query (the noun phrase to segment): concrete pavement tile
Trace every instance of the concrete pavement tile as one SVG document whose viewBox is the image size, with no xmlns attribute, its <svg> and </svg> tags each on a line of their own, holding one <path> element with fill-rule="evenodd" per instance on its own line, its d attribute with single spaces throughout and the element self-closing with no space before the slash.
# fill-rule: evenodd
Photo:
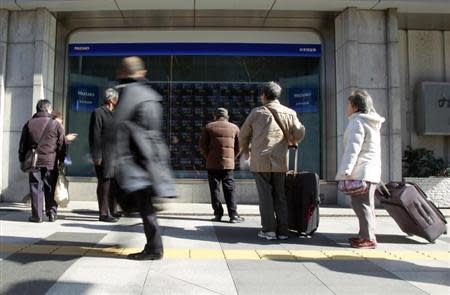
<svg viewBox="0 0 450 295">
<path fill-rule="evenodd" d="M 450 292 L 450 270 L 442 272 L 394 272 L 394 274 L 407 281 L 429 294 L 444 295 L 448 295 Z"/>
<path fill-rule="evenodd" d="M 254 250 L 237 250 L 229 249 L 227 250 L 223 250 L 225 257 L 228 261 L 230 259 L 234 260 L 236 259 L 253 260 L 259 260 L 261 259 L 257 252 Z"/>
<path fill-rule="evenodd" d="M 364 259 L 362 256 L 355 252 L 351 250 L 324 250 L 323 253 L 329 258 L 333 260 L 359 260 Z"/>
<path fill-rule="evenodd" d="M 235 290 L 234 283 L 230 274 L 226 261 L 222 260 L 178 259 L 174 260 L 166 259 L 154 261 L 151 267 L 151 270 L 176 279 L 188 282 L 199 287 L 221 294 L 234 294 Z"/>
<path fill-rule="evenodd" d="M 144 287 L 142 294 L 161 295 L 176 295 L 180 294 L 187 295 L 207 295 L 218 294 L 218 292 L 192 283 L 192 282 L 183 280 L 176 277 L 171 276 L 170 274 L 166 274 L 154 271 L 150 271 L 148 276 L 146 285 Z M 225 294 L 236 294 L 236 291 Z"/>
<path fill-rule="evenodd" d="M 341 295 L 353 294 L 357 295 L 362 294 L 369 294 L 378 295 L 382 292 L 384 294 L 425 295 L 426 293 L 414 286 L 391 273 L 386 271 L 376 272 L 361 272 L 350 269 L 342 272 L 330 271 L 316 271 L 312 270 L 313 274 L 320 280 L 335 294 L 343 294 Z"/>
<path fill-rule="evenodd" d="M 370 261 L 372 262 L 378 265 L 378 266 L 391 272 L 435 272 L 444 271 L 450 269 L 449 265 L 444 263 L 440 261 L 427 259 L 428 260 L 416 260 L 412 261 L 394 260 L 378 259 L 374 259 Z"/>
<path fill-rule="evenodd" d="M 1 282 L 1 294 L 44 294 L 54 283 L 76 260 L 73 256 L 62 256 L 47 254 L 36 254 L 16 253 L 4 258 L 1 262 L 0 272 Z"/>
<path fill-rule="evenodd" d="M 109 258 L 87 257 L 82 257 L 61 276 L 59 280 L 66 282 L 80 282 L 92 284 L 107 285 L 122 285 L 125 283 L 135 285 L 143 285 L 152 261 L 135 261 L 122 258 Z"/>
<path fill-rule="evenodd" d="M 190 256 L 190 250 L 188 249 L 165 249 L 164 252 L 164 258 L 171 259 L 188 259 Z"/>
<path fill-rule="evenodd" d="M 312 260 L 321 259 L 329 259 L 324 253 L 323 251 L 315 250 L 289 250 L 289 252 L 293 255 L 296 260 L 309 260 L 314 259 Z"/>
<path fill-rule="evenodd" d="M 52 254 L 59 255 L 69 255 L 82 256 L 86 254 L 89 250 L 90 249 L 86 247 L 74 246 L 61 246 L 53 252 L 52 253 Z"/>
<path fill-rule="evenodd" d="M 58 295 L 62 294 L 67 295 L 77 295 L 81 294 L 86 295 L 108 295 L 113 294 L 122 295 L 128 295 L 141 294 L 142 289 L 142 285 L 125 284 L 121 286 L 106 284 L 94 284 L 79 282 L 56 282 L 45 295 Z"/>
<path fill-rule="evenodd" d="M 257 254 L 262 258 L 260 259 L 279 260 L 295 260 L 295 257 L 287 250 L 256 250 Z"/>
<path fill-rule="evenodd" d="M 304 264 L 310 271 L 314 272 L 329 271 L 349 273 L 376 272 L 385 272 L 385 270 L 376 264 L 370 261 L 366 260 L 318 260 L 316 261 L 305 262 Z"/>
<path fill-rule="evenodd" d="M 261 260 L 262 261 L 234 261 L 230 265 L 230 271 L 233 277 L 237 290 L 239 294 L 322 294 L 333 294 L 325 285 L 300 264 L 298 263 Z M 287 268 L 281 267 L 286 265 Z M 282 273 L 279 269 L 283 269 Z"/>
<path fill-rule="evenodd" d="M 222 250 L 201 249 L 200 249 L 190 249 L 190 258 L 193 259 L 225 259 L 224 255 Z"/>
</svg>

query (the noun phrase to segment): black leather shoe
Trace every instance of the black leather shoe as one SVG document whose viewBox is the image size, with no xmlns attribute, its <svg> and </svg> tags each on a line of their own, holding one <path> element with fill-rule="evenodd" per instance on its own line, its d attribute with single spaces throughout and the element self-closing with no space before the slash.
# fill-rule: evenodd
<svg viewBox="0 0 450 295">
<path fill-rule="evenodd" d="M 55 222 L 57 219 L 57 215 L 55 214 L 51 214 L 48 216 L 49 222 Z"/>
<path fill-rule="evenodd" d="M 214 215 L 216 216 L 210 220 L 213 221 L 220 222 L 222 217 L 223 216 L 218 215 Z"/>
<path fill-rule="evenodd" d="M 99 221 L 105 222 L 114 223 L 118 222 L 118 218 L 113 217 L 109 216 L 100 216 L 99 219 Z"/>
<path fill-rule="evenodd" d="M 42 223 L 43 221 L 43 219 L 36 217 L 31 216 L 31 218 L 30 216 L 28 220 L 29 222 Z"/>
<path fill-rule="evenodd" d="M 228 222 L 233 223 L 241 223 L 245 221 L 246 220 L 242 217 L 238 216 L 235 216 L 229 219 L 231 220 Z"/>
<path fill-rule="evenodd" d="M 154 252 L 148 252 L 145 250 L 141 251 L 143 252 L 134 253 L 127 255 L 128 259 L 137 260 L 159 260 L 163 258 L 163 253 L 162 251 Z"/>
<path fill-rule="evenodd" d="M 112 213 L 111 216 L 115 218 L 119 218 L 123 216 L 122 215 L 121 213 Z"/>
</svg>

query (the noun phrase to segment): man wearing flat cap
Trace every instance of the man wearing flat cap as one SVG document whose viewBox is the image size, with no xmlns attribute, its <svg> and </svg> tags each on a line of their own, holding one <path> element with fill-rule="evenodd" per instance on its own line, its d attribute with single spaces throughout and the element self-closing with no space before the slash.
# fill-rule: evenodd
<svg viewBox="0 0 450 295">
<path fill-rule="evenodd" d="M 230 223 L 239 223 L 245 220 L 238 215 L 235 197 L 235 186 L 233 172 L 235 165 L 235 160 L 239 152 L 239 127 L 229 121 L 228 111 L 224 108 L 217 108 L 214 114 L 214 121 L 207 124 L 202 133 L 199 144 L 201 152 L 206 160 L 206 166 L 208 173 L 208 178 L 211 196 L 211 201 L 214 212 L 214 216 L 213 221 L 221 221 L 223 214 L 223 208 L 219 198 L 220 194 L 220 185 L 222 182 L 222 187 L 225 200 L 227 206 Z"/>
</svg>

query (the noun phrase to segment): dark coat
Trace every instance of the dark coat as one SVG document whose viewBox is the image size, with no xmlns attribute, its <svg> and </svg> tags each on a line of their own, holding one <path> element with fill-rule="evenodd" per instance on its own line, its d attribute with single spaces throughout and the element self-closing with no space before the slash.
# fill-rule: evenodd
<svg viewBox="0 0 450 295">
<path fill-rule="evenodd" d="M 206 160 L 206 168 L 209 170 L 233 170 L 235 167 L 235 159 L 239 152 L 239 128 L 234 124 L 222 119 L 206 124 L 208 125 L 203 129 L 199 144 L 201 152 Z"/>
<path fill-rule="evenodd" d="M 162 108 L 160 95 L 151 88 L 146 80 L 135 80 L 119 85 L 119 102 L 114 113 L 114 118 L 117 125 L 117 139 L 116 143 L 117 151 L 116 174 L 116 179 L 123 190 L 129 193 L 152 186 L 157 196 L 164 197 L 174 197 L 176 194 L 174 181 L 169 166 L 169 152 L 164 140 L 164 137 L 161 131 L 162 119 Z"/>
<path fill-rule="evenodd" d="M 50 169 L 54 169 L 58 161 L 63 164 L 66 153 L 65 134 L 63 126 L 58 122 L 52 119 L 51 113 L 43 112 L 38 112 L 24 125 L 21 136 L 19 146 L 19 161 L 23 163 L 26 153 L 33 148 L 35 148 L 46 126 L 48 121 L 50 125 L 47 134 L 41 141 L 40 146 L 37 152 L 38 156 L 36 167 L 44 167 Z"/>
<path fill-rule="evenodd" d="M 91 116 L 89 128 L 89 138 L 90 152 L 93 160 L 102 160 L 102 174 L 98 177 L 109 178 L 114 178 L 114 166 L 113 162 L 115 157 L 114 147 L 116 135 L 116 131 L 114 128 L 114 123 L 113 112 L 109 110 L 106 106 L 101 106 L 94 111 Z"/>
</svg>

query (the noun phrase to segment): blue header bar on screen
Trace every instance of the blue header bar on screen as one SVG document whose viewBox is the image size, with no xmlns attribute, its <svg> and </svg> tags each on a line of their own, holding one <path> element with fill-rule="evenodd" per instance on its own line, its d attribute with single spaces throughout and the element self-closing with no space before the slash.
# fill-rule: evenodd
<svg viewBox="0 0 450 295">
<path fill-rule="evenodd" d="M 109 43 L 97 43 L 93 44 L 69 44 L 69 56 L 120 56 L 143 55 L 197 55 L 220 56 L 287 56 L 310 57 L 320 57 L 321 53 L 321 45 L 313 44 L 270 44 L 248 43 L 117 43 L 113 44 Z"/>
</svg>

